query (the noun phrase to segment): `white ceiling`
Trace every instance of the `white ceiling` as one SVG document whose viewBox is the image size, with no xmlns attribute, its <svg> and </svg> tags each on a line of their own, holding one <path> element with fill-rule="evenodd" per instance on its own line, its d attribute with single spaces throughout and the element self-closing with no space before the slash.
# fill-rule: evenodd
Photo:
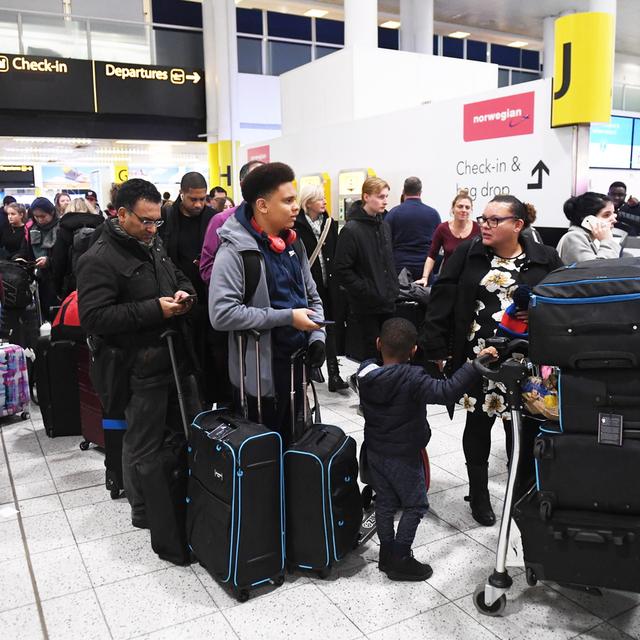
<svg viewBox="0 0 640 640">
<path fill-rule="evenodd" d="M 543 36 L 543 18 L 567 11 L 589 11 L 590 0 L 538 0 L 526 2 L 519 0 L 434 0 L 434 13 L 436 33 L 446 33 L 448 25 L 464 26 L 474 37 L 492 41 L 501 41 L 500 34 L 505 33 L 505 39 L 513 35 L 522 36 L 539 49 Z M 640 56 L 640 37 L 638 33 L 640 22 L 640 0 L 617 0 L 616 51 Z M 343 0 L 239 0 L 238 7 L 256 7 L 302 14 L 307 8 L 322 8 L 329 11 L 326 18 L 343 19 Z M 400 0 L 378 0 L 380 22 L 399 15 Z M 492 32 L 497 37 L 493 38 L 487 32 Z"/>
</svg>

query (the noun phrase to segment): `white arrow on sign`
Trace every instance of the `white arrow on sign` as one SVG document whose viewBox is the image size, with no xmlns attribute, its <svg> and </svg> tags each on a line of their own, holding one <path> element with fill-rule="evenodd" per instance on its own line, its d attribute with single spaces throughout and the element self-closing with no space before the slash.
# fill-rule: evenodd
<svg viewBox="0 0 640 640">
<path fill-rule="evenodd" d="M 194 73 L 186 75 L 186 79 L 191 80 L 192 80 L 194 84 L 198 83 L 200 81 L 201 77 L 197 72 L 194 72 Z"/>
</svg>

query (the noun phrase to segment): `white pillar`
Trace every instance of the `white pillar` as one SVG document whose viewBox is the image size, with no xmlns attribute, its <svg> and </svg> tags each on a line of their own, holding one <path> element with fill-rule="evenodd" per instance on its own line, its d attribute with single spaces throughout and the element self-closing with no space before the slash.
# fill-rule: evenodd
<svg viewBox="0 0 640 640">
<path fill-rule="evenodd" d="M 400 0 L 400 19 L 401 23 L 400 32 L 400 49 L 404 51 L 408 51 L 426 54 L 433 54 L 433 37 L 434 33 L 433 18 L 434 5 L 433 0 Z"/>
<path fill-rule="evenodd" d="M 344 0 L 345 45 L 348 48 L 358 47 L 377 48 L 378 44 L 378 13 L 377 0 Z"/>
<path fill-rule="evenodd" d="M 203 20 L 203 37 L 207 123 L 207 141 L 211 146 L 220 143 L 215 149 L 210 148 L 210 181 L 220 181 L 220 173 L 227 174 L 227 165 L 231 166 L 232 175 L 228 177 L 228 185 L 233 184 L 237 172 L 235 168 L 236 142 L 239 133 L 238 112 L 238 77 L 237 44 L 236 9 L 234 0 L 202 0 Z M 212 154 L 220 160 L 217 165 Z"/>
<path fill-rule="evenodd" d="M 554 73 L 555 43 L 555 16 L 546 16 L 543 21 L 543 78 L 552 78 Z"/>
</svg>

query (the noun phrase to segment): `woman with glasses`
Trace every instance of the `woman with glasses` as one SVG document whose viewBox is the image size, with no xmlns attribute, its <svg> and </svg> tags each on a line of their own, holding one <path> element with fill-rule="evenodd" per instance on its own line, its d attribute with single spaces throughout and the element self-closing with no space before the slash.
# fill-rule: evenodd
<svg viewBox="0 0 640 640">
<path fill-rule="evenodd" d="M 452 219 L 437 226 L 434 233 L 430 250 L 424 266 L 422 278 L 415 282 L 426 287 L 441 249 L 444 254 L 442 266 L 462 242 L 472 237 L 480 235 L 480 226 L 472 219 L 473 207 L 473 202 L 467 189 L 461 189 L 454 198 L 451 208 Z"/>
<path fill-rule="evenodd" d="M 535 208 L 510 195 L 499 195 L 488 203 L 482 216 L 477 218 L 482 234 L 461 244 L 447 262 L 432 290 L 422 337 L 422 344 L 426 358 L 437 362 L 440 369 L 452 373 L 469 359 L 473 359 L 485 347 L 487 338 L 493 337 L 505 310 L 511 304 L 513 293 L 519 285 L 535 286 L 547 273 L 563 265 L 555 249 L 537 243 L 522 233 L 534 216 Z M 503 417 L 507 404 L 503 389 L 489 382 L 486 388 L 481 381 L 458 401 L 467 412 L 463 443 L 469 481 L 469 500 L 473 518 L 483 526 L 495 524 L 495 515 L 491 506 L 488 489 L 488 466 L 491 443 L 491 429 L 496 418 Z M 505 426 L 508 453 L 510 451 L 510 432 Z"/>
</svg>

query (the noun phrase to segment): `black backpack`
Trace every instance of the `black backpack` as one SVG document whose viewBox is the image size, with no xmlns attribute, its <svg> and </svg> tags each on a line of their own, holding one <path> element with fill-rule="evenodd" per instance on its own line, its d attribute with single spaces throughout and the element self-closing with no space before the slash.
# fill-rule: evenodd
<svg viewBox="0 0 640 640">
<path fill-rule="evenodd" d="M 78 260 L 90 247 L 92 243 L 92 237 L 97 228 L 95 227 L 84 226 L 74 230 L 73 234 L 72 243 L 69 250 L 70 252 L 70 262 L 72 274 L 75 274 Z"/>
<path fill-rule="evenodd" d="M 0 275 L 2 279 L 3 295 L 2 304 L 7 309 L 23 309 L 29 306 L 33 300 L 31 289 L 31 284 L 32 278 L 27 268 L 22 266 L 17 263 L 4 260 L 0 260 Z"/>
</svg>

